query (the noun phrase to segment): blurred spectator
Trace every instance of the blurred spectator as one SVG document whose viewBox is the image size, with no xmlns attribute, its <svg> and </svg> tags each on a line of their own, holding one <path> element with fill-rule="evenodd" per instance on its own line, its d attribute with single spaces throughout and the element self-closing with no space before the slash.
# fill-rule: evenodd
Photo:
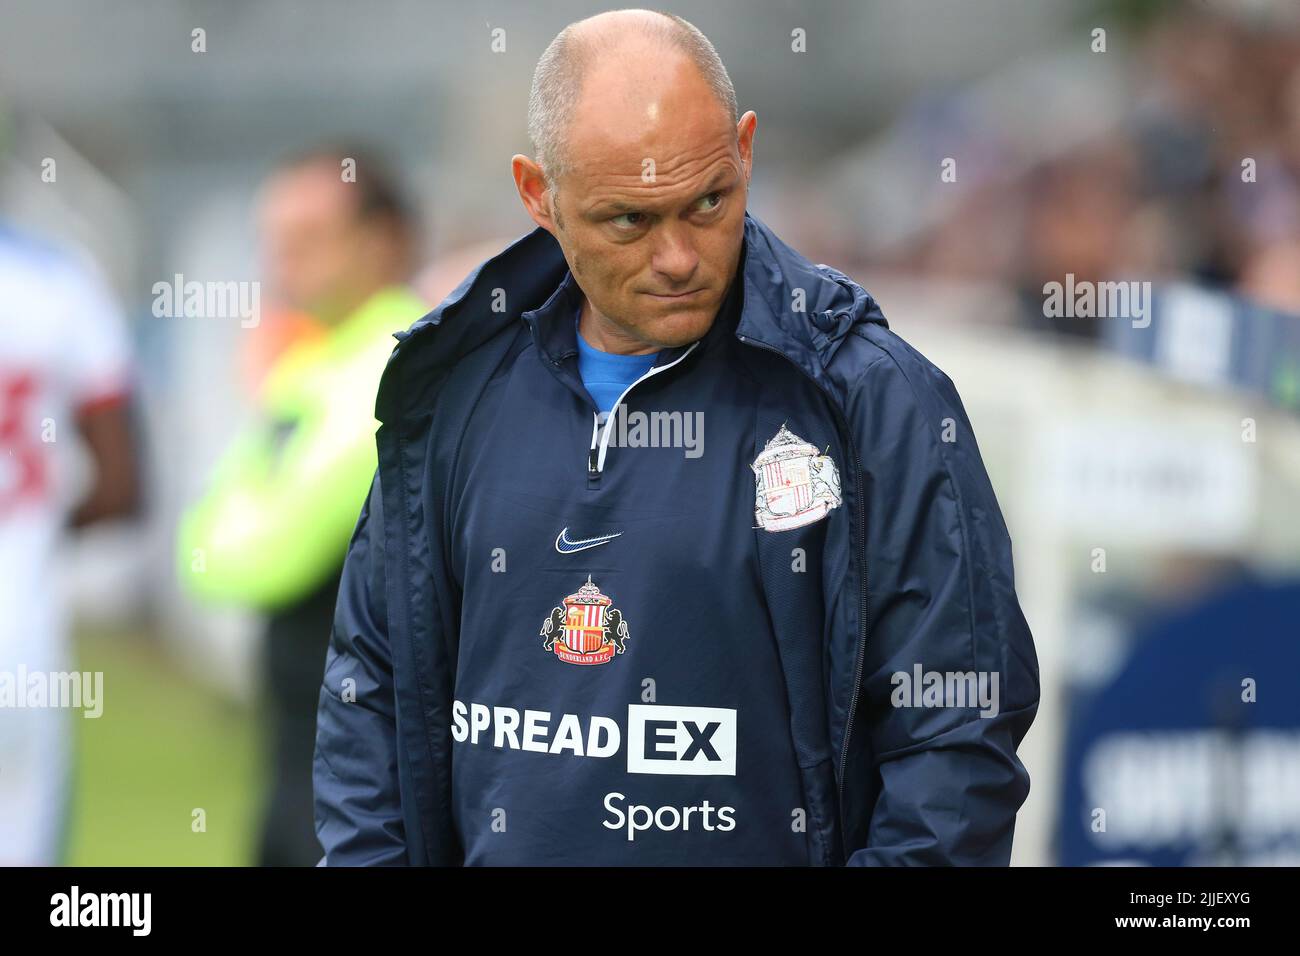
<svg viewBox="0 0 1300 956">
<path fill-rule="evenodd" d="M 1063 282 L 1070 273 L 1076 282 L 1102 282 L 1117 276 L 1127 265 L 1119 259 L 1125 231 L 1136 209 L 1134 161 L 1129 143 L 1115 139 L 1042 166 L 1031 175 L 1026 185 L 1029 205 L 1019 281 L 1028 324 L 1063 335 L 1097 339 L 1099 318 L 1078 316 L 1047 317 L 1043 310 L 1043 286 L 1050 282 Z"/>
<path fill-rule="evenodd" d="M 314 833 L 311 768 L 316 711 L 339 577 L 346 548 L 377 463 L 374 439 L 373 399 L 396 331 L 407 327 L 427 309 L 407 285 L 415 239 L 415 220 L 398 186 L 380 164 L 361 149 L 317 149 L 283 163 L 267 181 L 260 200 L 258 222 L 264 249 L 264 273 L 281 319 L 267 348 L 270 366 L 258 394 L 259 417 L 238 436 L 217 467 L 208 494 L 184 517 L 179 535 L 180 574 L 197 596 L 260 609 L 266 613 L 265 670 L 272 780 L 259 851 L 262 865 L 315 865 L 322 855 Z M 304 334 L 303 315 L 324 331 Z"/>
<path fill-rule="evenodd" d="M 0 430 L 0 660 L 0 865 L 54 865 L 61 862 L 71 791 L 72 732 L 69 709 L 77 706 L 89 715 L 102 708 L 102 685 L 73 674 L 71 683 L 58 676 L 71 674 L 64 603 L 54 557 L 64 523 L 76 528 L 134 513 L 138 502 L 137 455 L 129 402 L 132 391 L 132 362 L 123 317 L 95 271 L 0 224 Z M 72 429 L 80 435 L 94 470 L 89 485 L 76 503 L 75 460 L 64 454 Z M 75 684 L 75 703 L 62 695 Z"/>
<path fill-rule="evenodd" d="M 939 191 L 938 214 L 898 261 L 876 263 L 948 280 L 976 279 L 1007 283 L 1019 291 L 1024 325 L 1086 341 L 1097 341 L 1104 318 L 1045 316 L 1043 285 L 1073 276 L 1076 283 L 1129 279 L 1172 280 L 1180 278 L 1233 291 L 1276 310 L 1300 315 L 1300 23 L 1297 18 L 1250 16 L 1221 9 L 1192 10 L 1178 5 L 1136 37 L 1137 50 L 1112 68 L 1132 73 L 1112 121 L 1079 145 L 1058 149 L 1051 142 L 1011 143 L 994 128 L 972 122 L 963 110 L 965 91 L 955 91 L 951 102 L 917 101 L 899 117 L 888 136 L 907 145 L 906 156 L 961 156 L 961 189 Z"/>
</svg>

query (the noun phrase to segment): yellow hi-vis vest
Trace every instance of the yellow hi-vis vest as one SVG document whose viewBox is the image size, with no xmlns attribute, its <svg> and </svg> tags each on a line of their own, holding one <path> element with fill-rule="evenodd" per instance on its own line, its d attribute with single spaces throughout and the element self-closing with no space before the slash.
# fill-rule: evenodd
<svg viewBox="0 0 1300 956">
<path fill-rule="evenodd" d="M 373 409 L 378 384 L 394 343 L 392 332 L 406 328 L 428 310 L 425 303 L 404 287 L 389 287 L 375 294 L 334 330 L 317 340 L 292 347 L 274 365 L 265 382 L 258 421 L 239 434 L 218 463 L 207 494 L 182 517 L 178 535 L 178 572 L 185 589 L 199 598 L 267 610 L 283 607 L 311 593 L 339 569 L 377 466 Z"/>
</svg>

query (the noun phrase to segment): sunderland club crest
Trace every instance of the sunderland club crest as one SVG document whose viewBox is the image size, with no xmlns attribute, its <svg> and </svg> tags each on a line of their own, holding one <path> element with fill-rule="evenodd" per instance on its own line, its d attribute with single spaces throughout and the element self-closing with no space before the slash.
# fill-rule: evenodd
<svg viewBox="0 0 1300 956">
<path fill-rule="evenodd" d="M 620 611 L 612 606 L 612 599 L 601 592 L 590 577 L 575 593 L 564 598 L 562 606 L 553 608 L 539 634 L 544 638 L 543 649 L 554 653 L 561 661 L 574 664 L 589 665 L 606 663 L 616 654 L 624 653 L 626 641 L 629 637 L 628 626 Z"/>
<path fill-rule="evenodd" d="M 793 434 L 783 424 L 751 465 L 756 477 L 756 496 L 755 515 L 759 526 L 768 531 L 783 531 L 816 522 L 841 503 L 840 477 L 834 461 L 827 455 L 819 455 L 816 447 Z"/>
</svg>

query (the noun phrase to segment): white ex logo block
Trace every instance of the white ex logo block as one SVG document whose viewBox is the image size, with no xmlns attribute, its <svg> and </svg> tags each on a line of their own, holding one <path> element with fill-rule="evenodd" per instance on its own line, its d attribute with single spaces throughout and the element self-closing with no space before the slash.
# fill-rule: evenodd
<svg viewBox="0 0 1300 956">
<path fill-rule="evenodd" d="M 735 775 L 737 711 L 725 708 L 649 705 L 630 705 L 628 711 L 627 770 L 631 773 L 682 775 Z"/>
</svg>

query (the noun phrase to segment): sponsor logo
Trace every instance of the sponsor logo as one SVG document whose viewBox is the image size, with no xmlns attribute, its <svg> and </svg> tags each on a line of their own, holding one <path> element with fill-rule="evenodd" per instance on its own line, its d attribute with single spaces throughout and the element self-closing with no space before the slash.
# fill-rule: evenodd
<svg viewBox="0 0 1300 956">
<path fill-rule="evenodd" d="M 601 545 L 621 535 L 621 532 L 574 540 L 567 536 L 567 526 L 558 535 L 554 546 L 558 552 L 564 554 L 574 553 Z"/>
<path fill-rule="evenodd" d="M 558 659 L 567 663 L 582 665 L 604 664 L 625 651 L 625 644 L 629 637 L 628 626 L 620 611 L 612 606 L 612 599 L 600 591 L 590 577 L 575 593 L 564 598 L 561 606 L 554 607 L 540 629 L 544 650 L 553 652 Z"/>
<path fill-rule="evenodd" d="M 736 768 L 737 710 L 724 708 L 637 704 L 628 706 L 626 760 L 628 773 L 704 776 L 735 776 Z M 504 749 L 607 759 L 618 755 L 623 748 L 623 729 L 614 718 L 598 715 L 586 717 L 570 713 L 556 715 L 551 712 L 453 701 L 451 734 L 455 742 Z"/>
<path fill-rule="evenodd" d="M 613 830 L 625 830 L 629 842 L 634 841 L 637 834 L 653 828 L 665 832 L 678 831 L 732 831 L 735 827 L 735 808 L 730 806 L 715 807 L 705 799 L 700 805 L 682 807 L 666 806 L 657 808 L 636 804 L 622 805 L 627 798 L 620 792 L 612 792 L 605 795 L 603 805 L 612 818 L 601 821 L 603 827 Z"/>
<path fill-rule="evenodd" d="M 793 434 L 783 424 L 751 465 L 756 481 L 756 497 L 755 514 L 758 526 L 768 531 L 781 531 L 803 526 L 819 520 L 841 503 L 840 477 L 834 461 L 827 455 L 818 455 L 816 447 Z"/>
<path fill-rule="evenodd" d="M 636 773 L 702 775 L 735 775 L 736 745 L 736 711 L 723 708 L 666 706 L 662 705 L 630 705 L 628 709 L 628 735 L 632 746 L 628 754 L 628 771 Z"/>
</svg>

